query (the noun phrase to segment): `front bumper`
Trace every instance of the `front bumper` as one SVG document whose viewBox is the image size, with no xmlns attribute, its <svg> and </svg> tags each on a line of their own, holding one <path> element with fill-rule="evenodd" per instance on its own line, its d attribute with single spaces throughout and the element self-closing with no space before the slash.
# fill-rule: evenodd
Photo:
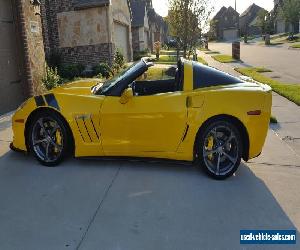
<svg viewBox="0 0 300 250">
<path fill-rule="evenodd" d="M 25 151 L 14 146 L 13 142 L 11 142 L 10 145 L 10 149 L 15 152 L 26 153 L 28 152 L 26 151 Z"/>
</svg>

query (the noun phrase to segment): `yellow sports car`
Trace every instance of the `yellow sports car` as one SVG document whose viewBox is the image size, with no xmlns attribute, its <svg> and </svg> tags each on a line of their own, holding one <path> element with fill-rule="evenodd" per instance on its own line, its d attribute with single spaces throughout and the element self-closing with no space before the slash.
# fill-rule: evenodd
<svg viewBox="0 0 300 250">
<path fill-rule="evenodd" d="M 232 175 L 238 168 L 242 158 L 246 161 L 261 154 L 267 133 L 271 111 L 272 96 L 270 87 L 253 81 L 246 81 L 232 76 L 202 64 L 181 59 L 172 79 L 166 79 L 154 81 L 148 81 L 144 79 L 148 70 L 153 64 L 146 59 L 142 59 L 114 78 L 103 83 L 96 82 L 98 80 L 79 81 L 63 85 L 43 95 L 31 98 L 18 109 L 13 118 L 13 127 L 14 137 L 11 149 L 19 151 L 31 152 L 44 166 L 56 166 L 67 156 L 71 154 L 77 157 L 106 156 L 117 156 L 171 159 L 195 162 L 200 166 L 210 175 L 217 179 L 224 179 Z"/>
</svg>

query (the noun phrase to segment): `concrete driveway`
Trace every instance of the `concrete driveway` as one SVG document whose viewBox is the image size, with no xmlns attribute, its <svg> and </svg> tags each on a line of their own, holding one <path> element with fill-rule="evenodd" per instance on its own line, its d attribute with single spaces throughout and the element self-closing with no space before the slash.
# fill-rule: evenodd
<svg viewBox="0 0 300 250">
<path fill-rule="evenodd" d="M 215 249 L 299 249 L 299 236 L 297 245 L 289 246 L 240 246 L 239 241 L 239 230 L 247 229 L 300 229 L 300 159 L 274 132 L 270 130 L 264 153 L 261 157 L 246 164 L 244 162 L 235 176 L 225 181 L 216 181 L 209 178 L 192 165 L 173 162 L 102 160 L 80 160 L 70 159 L 57 168 L 41 167 L 32 157 L 10 151 L 8 147 L 11 139 L 10 117 L 0 118 L 0 249 L 23 249 L 36 250 L 56 249 L 121 249 L 136 250 L 168 249 L 172 250 Z"/>
<path fill-rule="evenodd" d="M 265 67 L 274 71 L 270 76 L 276 79 L 284 82 L 293 83 L 300 83 L 300 73 L 299 69 L 300 61 L 300 50 L 289 49 L 287 45 L 269 46 L 260 45 L 256 43 L 251 43 L 247 44 L 241 43 L 241 59 L 247 64 L 258 67 Z M 218 51 L 222 53 L 231 55 L 232 51 L 232 43 L 210 43 L 209 46 L 210 50 Z"/>
</svg>

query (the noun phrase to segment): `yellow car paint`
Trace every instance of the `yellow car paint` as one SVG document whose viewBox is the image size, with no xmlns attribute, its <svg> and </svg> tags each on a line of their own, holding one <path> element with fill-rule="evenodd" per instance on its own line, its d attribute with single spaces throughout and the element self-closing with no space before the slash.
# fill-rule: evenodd
<svg viewBox="0 0 300 250">
<path fill-rule="evenodd" d="M 146 96 L 132 96 L 126 92 L 126 102 L 123 96 L 99 96 L 91 94 L 91 89 L 99 80 L 78 81 L 55 89 L 42 97 L 44 105 L 37 106 L 34 98 L 29 99 L 24 107 L 18 110 L 13 117 L 14 147 L 24 151 L 28 150 L 26 145 L 25 128 L 31 115 L 37 110 L 46 108 L 60 114 L 68 124 L 74 138 L 76 157 L 97 156 L 129 156 L 163 158 L 190 161 L 194 161 L 194 146 L 197 134 L 202 125 L 211 118 L 221 115 L 225 115 L 233 117 L 240 121 L 246 129 L 249 139 L 249 145 L 248 160 L 257 156 L 261 153 L 267 133 L 271 111 L 272 96 L 270 86 L 247 82 L 231 85 L 210 87 L 193 90 L 193 63 L 184 60 L 184 82 L 183 91 Z M 53 95 L 58 106 L 48 104 L 45 99 L 48 94 Z M 251 116 L 246 112 L 260 110 L 261 115 Z M 16 121 L 24 119 L 23 123 Z"/>
</svg>

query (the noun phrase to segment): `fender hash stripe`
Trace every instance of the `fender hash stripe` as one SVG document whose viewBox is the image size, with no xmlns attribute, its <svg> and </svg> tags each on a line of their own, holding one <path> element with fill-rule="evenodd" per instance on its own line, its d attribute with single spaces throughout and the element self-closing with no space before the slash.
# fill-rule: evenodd
<svg viewBox="0 0 300 250">
<path fill-rule="evenodd" d="M 55 94 L 47 94 L 46 96 L 45 94 L 45 99 L 48 105 L 49 106 L 54 108 L 58 110 L 60 110 L 58 103 L 54 95 Z"/>
</svg>

